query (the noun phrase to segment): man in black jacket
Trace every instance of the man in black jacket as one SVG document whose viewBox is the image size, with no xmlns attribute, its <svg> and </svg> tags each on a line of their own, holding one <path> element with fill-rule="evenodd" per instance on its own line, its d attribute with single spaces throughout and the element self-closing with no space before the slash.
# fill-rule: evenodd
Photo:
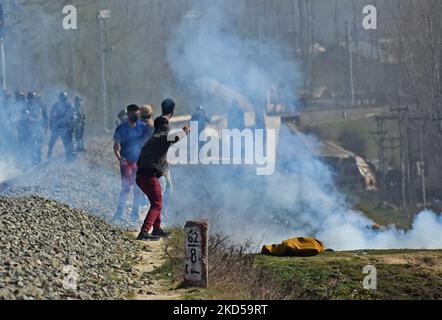
<svg viewBox="0 0 442 320">
<path fill-rule="evenodd" d="M 185 126 L 182 131 L 175 134 L 170 134 L 169 121 L 173 116 L 175 107 L 175 103 L 172 99 L 167 99 L 162 102 L 162 115 L 154 121 L 155 129 L 153 136 L 147 142 L 142 149 L 137 165 L 138 168 L 136 181 L 141 190 L 146 194 L 149 199 L 151 206 L 143 225 L 137 240 L 157 240 L 161 237 L 166 237 L 170 234 L 161 229 L 162 192 L 159 179 L 166 174 L 169 169 L 169 165 L 167 161 L 167 153 L 171 145 L 179 141 L 189 134 L 190 130 L 189 126 Z M 153 226 L 153 231 L 151 235 L 148 233 Z"/>
</svg>

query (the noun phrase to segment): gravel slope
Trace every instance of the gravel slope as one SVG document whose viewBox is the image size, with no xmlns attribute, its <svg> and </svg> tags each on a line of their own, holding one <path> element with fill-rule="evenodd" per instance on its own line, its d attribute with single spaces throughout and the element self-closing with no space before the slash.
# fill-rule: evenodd
<svg viewBox="0 0 442 320">
<path fill-rule="evenodd" d="M 137 254 L 137 246 L 121 230 L 113 227 L 104 221 L 111 219 L 115 210 L 120 186 L 118 166 L 113 156 L 110 137 L 90 141 L 88 145 L 90 150 L 85 154 L 81 154 L 74 163 L 68 164 L 61 158 L 55 159 L 31 173 L 0 196 L 0 299 L 105 299 L 124 298 L 140 290 L 131 278 L 132 274 L 131 266 Z M 72 266 L 78 274 L 78 283 L 77 290 L 67 290 L 62 287 L 67 272 L 66 266 Z"/>
<path fill-rule="evenodd" d="M 123 298 L 136 288 L 131 278 L 131 265 L 136 257 L 136 245 L 121 231 L 97 218 L 58 202 L 37 197 L 11 198 L 0 197 L 0 299 L 106 299 Z M 67 274 L 65 266 L 72 266 L 78 274 L 77 290 L 67 290 L 62 286 Z"/>
<path fill-rule="evenodd" d="M 11 188 L 3 194 L 7 196 L 31 196 L 38 195 L 45 198 L 52 199 L 65 203 L 74 208 L 81 209 L 98 216 L 106 220 L 110 219 L 115 211 L 120 187 L 119 169 L 112 153 L 112 146 L 109 139 L 101 138 L 90 142 L 88 152 L 84 154 L 79 154 L 78 159 L 72 163 L 66 163 L 62 157 L 52 160 L 47 164 L 32 172 L 25 174 L 25 178 L 20 180 Z"/>
</svg>

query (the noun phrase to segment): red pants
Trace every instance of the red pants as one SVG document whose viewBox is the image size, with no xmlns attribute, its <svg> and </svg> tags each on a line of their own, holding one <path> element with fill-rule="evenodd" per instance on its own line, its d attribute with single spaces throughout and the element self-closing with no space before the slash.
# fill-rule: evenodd
<svg viewBox="0 0 442 320">
<path fill-rule="evenodd" d="M 152 226 L 156 229 L 160 229 L 161 227 L 162 194 L 161 186 L 159 181 L 157 177 L 150 175 L 140 175 L 136 177 L 136 182 L 140 188 L 147 196 L 150 202 L 150 208 L 143 225 L 141 231 L 149 232 Z"/>
<path fill-rule="evenodd" d="M 121 179 L 122 184 L 121 189 L 117 210 L 117 216 L 122 216 L 124 213 L 125 205 L 129 195 L 131 188 L 133 188 L 133 202 L 132 215 L 136 216 L 138 214 L 140 203 L 142 196 L 141 190 L 136 186 L 135 181 L 136 174 L 137 168 L 137 163 L 127 163 L 127 165 L 120 165 Z"/>
</svg>

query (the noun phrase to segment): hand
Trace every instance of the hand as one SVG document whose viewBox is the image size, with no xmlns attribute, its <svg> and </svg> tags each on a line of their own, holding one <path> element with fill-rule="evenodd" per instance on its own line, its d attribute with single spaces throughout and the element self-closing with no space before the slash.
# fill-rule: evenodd
<svg viewBox="0 0 442 320">
<path fill-rule="evenodd" d="M 128 163 L 128 161 L 123 157 L 122 156 L 119 160 L 121 165 L 126 166 Z"/>
<path fill-rule="evenodd" d="M 189 134 L 191 130 L 189 125 L 185 125 L 183 128 L 183 131 L 188 135 Z"/>
</svg>

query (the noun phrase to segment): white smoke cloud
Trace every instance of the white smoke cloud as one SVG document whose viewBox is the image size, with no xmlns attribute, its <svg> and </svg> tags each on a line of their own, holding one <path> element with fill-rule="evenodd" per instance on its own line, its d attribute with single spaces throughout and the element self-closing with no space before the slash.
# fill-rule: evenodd
<svg viewBox="0 0 442 320">
<path fill-rule="evenodd" d="M 278 172 L 269 177 L 257 177 L 246 168 L 178 168 L 175 177 L 176 183 L 184 185 L 172 204 L 182 213 L 181 218 L 194 218 L 199 215 L 206 216 L 211 211 L 215 217 L 211 221 L 214 228 L 230 234 L 239 241 L 250 238 L 268 243 L 277 243 L 287 238 L 298 236 L 315 236 L 324 242 L 327 247 L 337 250 L 393 248 L 442 248 L 442 218 L 433 212 L 425 211 L 416 216 L 411 229 L 407 231 L 398 230 L 392 226 L 376 231 L 371 228 L 374 223 L 360 212 L 355 211 L 335 186 L 332 170 L 318 159 L 307 145 L 320 146 L 314 137 L 301 134 L 294 134 L 284 126 L 280 131 L 278 157 Z M 208 77 L 242 93 L 263 108 L 263 94 L 274 84 L 282 86 L 283 94 L 288 101 L 296 100 L 294 93 L 300 83 L 299 73 L 293 57 L 288 56 L 285 50 L 268 39 L 251 40 L 241 37 L 232 27 L 232 12 L 227 15 L 223 2 L 217 1 L 204 8 L 201 16 L 194 21 L 184 18 L 169 46 L 168 57 L 173 74 L 179 82 L 198 93 L 198 80 Z M 212 113 L 225 114 L 229 105 L 219 107 L 207 106 Z M 247 17 L 238 10 L 234 16 L 239 19 Z"/>
<path fill-rule="evenodd" d="M 18 171 L 13 160 L 12 162 L 12 159 L 1 159 L 0 162 L 0 182 L 2 182 L 13 177 L 15 177 L 18 173 Z"/>
</svg>

